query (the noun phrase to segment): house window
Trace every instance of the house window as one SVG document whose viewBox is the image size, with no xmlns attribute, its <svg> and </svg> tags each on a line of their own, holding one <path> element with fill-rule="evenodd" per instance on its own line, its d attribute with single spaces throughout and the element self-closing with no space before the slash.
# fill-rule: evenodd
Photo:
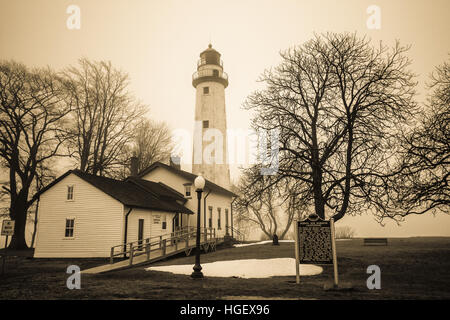
<svg viewBox="0 0 450 320">
<path fill-rule="evenodd" d="M 203 87 L 203 94 L 209 94 L 209 87 Z"/>
<path fill-rule="evenodd" d="M 226 221 L 225 222 L 226 230 L 228 230 L 229 226 L 229 212 L 227 207 L 225 210 L 225 217 Z"/>
<path fill-rule="evenodd" d="M 76 219 L 66 219 L 65 233 L 65 237 L 69 238 L 73 237 L 74 233 L 74 220 Z"/>
<path fill-rule="evenodd" d="M 67 200 L 73 200 L 73 195 L 74 187 L 72 186 L 67 186 Z"/>
<path fill-rule="evenodd" d="M 209 228 L 212 228 L 212 219 L 213 207 L 211 206 L 209 206 L 209 215 L 208 224 Z"/>
<path fill-rule="evenodd" d="M 221 208 L 216 209 L 218 210 L 218 218 L 217 222 L 218 230 L 221 230 Z"/>
<path fill-rule="evenodd" d="M 162 229 L 166 229 L 167 227 L 167 217 L 164 213 L 162 220 Z"/>
<path fill-rule="evenodd" d="M 190 198 L 192 195 L 191 191 L 192 185 L 190 184 L 186 184 L 185 187 L 185 196 L 186 198 Z"/>
<path fill-rule="evenodd" d="M 143 239 L 144 233 L 144 219 L 139 219 L 138 222 L 138 242 L 139 250 L 142 250 Z"/>
<path fill-rule="evenodd" d="M 209 120 L 203 120 L 203 128 L 209 128 Z"/>
</svg>

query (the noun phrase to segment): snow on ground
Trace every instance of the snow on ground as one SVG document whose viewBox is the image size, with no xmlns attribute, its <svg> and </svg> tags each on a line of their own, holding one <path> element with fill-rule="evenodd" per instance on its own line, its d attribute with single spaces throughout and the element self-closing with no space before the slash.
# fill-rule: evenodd
<svg viewBox="0 0 450 320">
<path fill-rule="evenodd" d="M 275 258 L 273 259 L 256 259 L 238 260 L 218 261 L 210 263 L 206 263 L 202 264 L 202 273 L 208 277 L 228 277 L 251 278 L 266 278 L 276 276 L 296 276 L 295 263 L 295 259 L 291 258 Z M 163 271 L 178 274 L 190 275 L 193 271 L 193 264 L 187 265 L 179 265 L 159 266 L 146 268 L 147 271 Z M 319 266 L 307 264 L 302 264 L 300 267 L 300 275 L 303 276 L 316 275 L 322 273 L 323 269 Z"/>
</svg>

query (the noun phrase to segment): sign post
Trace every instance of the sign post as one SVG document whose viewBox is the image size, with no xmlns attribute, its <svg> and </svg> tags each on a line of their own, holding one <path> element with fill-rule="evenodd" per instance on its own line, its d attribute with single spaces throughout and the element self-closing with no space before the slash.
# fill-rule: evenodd
<svg viewBox="0 0 450 320">
<path fill-rule="evenodd" d="M 295 250 L 296 268 L 296 283 L 299 284 L 300 282 L 300 269 L 299 250 L 299 235 L 298 224 L 299 220 L 295 220 L 294 222 L 295 228 Z"/>
<path fill-rule="evenodd" d="M 2 224 L 1 235 L 6 235 L 5 244 L 2 266 L 2 275 L 3 275 L 5 270 L 5 266 L 7 255 L 8 237 L 13 235 L 14 233 L 14 229 L 15 221 L 13 220 L 3 220 Z"/>
<path fill-rule="evenodd" d="M 337 256 L 336 252 L 335 233 L 334 220 L 332 217 L 330 220 L 331 235 L 332 247 L 333 258 L 334 276 L 334 287 L 337 288 L 338 286 L 338 275 Z"/>
<path fill-rule="evenodd" d="M 296 284 L 300 283 L 300 263 L 313 264 L 333 264 L 334 268 L 334 286 L 338 287 L 338 277 L 337 260 L 333 219 L 325 220 L 314 214 L 310 214 L 307 219 L 300 221 L 296 219 L 295 230 L 296 277 Z"/>
</svg>

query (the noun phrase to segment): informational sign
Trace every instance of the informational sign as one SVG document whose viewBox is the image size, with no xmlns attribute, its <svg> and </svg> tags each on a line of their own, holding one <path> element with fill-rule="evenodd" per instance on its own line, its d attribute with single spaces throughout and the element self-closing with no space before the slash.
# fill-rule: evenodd
<svg viewBox="0 0 450 320">
<path fill-rule="evenodd" d="M 312 221 L 308 219 L 303 221 L 298 221 L 299 235 L 299 255 L 300 263 L 311 264 L 333 264 L 332 244 L 331 229 L 330 221 L 324 221 L 322 220 Z"/>
<path fill-rule="evenodd" d="M 337 259 L 334 228 L 334 219 L 326 220 L 322 220 L 317 215 L 313 214 L 306 219 L 301 221 L 296 221 L 295 226 L 295 246 L 296 268 L 296 282 L 300 284 L 300 264 L 333 264 L 334 274 L 334 286 L 338 287 L 338 274 Z"/>
<path fill-rule="evenodd" d="M 157 214 L 159 215 L 153 215 L 153 223 L 156 224 L 160 224 L 161 222 L 161 215 Z"/>
<path fill-rule="evenodd" d="M 3 220 L 1 232 L 1 235 L 8 236 L 12 236 L 14 233 L 14 229 L 15 221 L 13 220 Z"/>
</svg>

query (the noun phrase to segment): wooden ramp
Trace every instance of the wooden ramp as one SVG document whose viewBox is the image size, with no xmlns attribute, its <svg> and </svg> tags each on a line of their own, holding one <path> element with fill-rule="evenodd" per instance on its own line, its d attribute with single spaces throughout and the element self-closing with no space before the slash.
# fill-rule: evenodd
<svg viewBox="0 0 450 320">
<path fill-rule="evenodd" d="M 96 274 L 119 270 L 145 264 L 149 264 L 166 258 L 183 252 L 188 256 L 196 246 L 196 230 L 189 228 L 172 233 L 129 243 L 117 246 L 111 248 L 110 264 L 100 266 L 81 271 L 84 274 Z M 215 229 L 202 229 L 201 236 L 201 249 L 207 252 L 215 249 L 218 244 L 224 240 L 215 237 Z M 113 259 L 121 256 L 122 260 L 115 263 Z M 122 257 L 128 257 L 125 259 Z"/>
</svg>

